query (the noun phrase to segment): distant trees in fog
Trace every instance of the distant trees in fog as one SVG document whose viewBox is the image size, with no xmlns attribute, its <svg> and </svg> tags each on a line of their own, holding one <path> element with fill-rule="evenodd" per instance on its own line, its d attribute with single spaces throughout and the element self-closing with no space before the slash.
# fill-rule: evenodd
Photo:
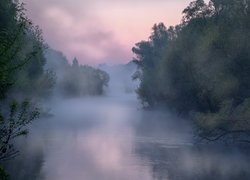
<svg viewBox="0 0 250 180">
<path fill-rule="evenodd" d="M 87 65 L 79 65 L 78 61 L 75 57 L 71 66 L 62 53 L 49 49 L 46 52 L 46 56 L 48 60 L 47 63 L 47 68 L 53 70 L 57 74 L 56 77 L 55 94 L 60 95 L 66 97 L 77 97 L 89 95 L 102 95 L 104 91 L 104 87 L 108 85 L 109 79 L 109 75 L 105 72 L 99 69 L 97 69 Z"/>
<path fill-rule="evenodd" d="M 196 0 L 189 5 L 183 12 L 183 18 L 182 23 L 174 27 L 166 28 L 162 23 L 154 25 L 149 40 L 138 42 L 132 50 L 136 56 L 135 60 L 139 68 L 134 77 L 141 81 L 140 86 L 137 91 L 141 100 L 145 106 L 154 107 L 164 105 L 174 112 L 189 117 L 195 122 L 197 129 L 197 133 L 204 139 L 212 141 L 230 137 L 242 142 L 249 142 L 250 134 L 250 29 L 250 0 L 241 1 L 235 0 L 212 0 L 207 4 L 202 0 Z"/>
<path fill-rule="evenodd" d="M 109 79 L 108 74 L 100 70 L 87 66 L 83 66 L 78 64 L 76 59 L 71 67 L 68 63 L 66 59 L 60 59 L 59 62 L 53 62 L 60 65 L 61 70 L 57 69 L 59 73 L 57 75 L 55 69 L 49 70 L 45 66 L 50 59 L 46 59 L 44 52 L 47 48 L 44 42 L 41 31 L 38 27 L 33 25 L 32 21 L 26 17 L 24 5 L 18 1 L 6 0 L 0 0 L 0 164 L 1 166 L 3 160 L 7 160 L 16 156 L 18 152 L 14 147 L 14 138 L 27 134 L 27 127 L 33 120 L 38 118 L 42 111 L 34 103 L 51 97 L 55 84 L 59 86 L 63 94 L 70 96 L 102 94 L 104 85 L 106 87 Z M 0 167 L 0 179 L 6 179 L 8 178 L 3 169 Z"/>
</svg>

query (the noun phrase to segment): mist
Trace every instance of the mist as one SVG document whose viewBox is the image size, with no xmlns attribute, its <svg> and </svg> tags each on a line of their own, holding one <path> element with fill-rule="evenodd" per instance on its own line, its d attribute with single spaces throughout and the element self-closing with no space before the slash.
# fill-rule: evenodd
<svg viewBox="0 0 250 180">
<path fill-rule="evenodd" d="M 106 90 L 106 94 L 110 96 L 121 96 L 127 94 L 134 94 L 135 96 L 135 92 L 139 85 L 139 81 L 137 80 L 132 80 L 132 76 L 133 76 L 137 69 L 137 65 L 131 61 L 132 62 L 126 63 L 128 64 L 109 65 L 104 64 L 100 65 L 99 64 L 99 68 L 105 71 L 110 75 L 110 79 L 108 88 Z"/>
<path fill-rule="evenodd" d="M 240 1 L 236 0 L 224 1 L 218 0 L 170 1 L 117 1 L 111 0 L 104 2 L 99 0 L 94 2 L 88 0 L 72 2 L 66 0 L 60 1 L 28 2 L 27 6 L 20 1 L 0 0 L 0 180 L 158 180 L 246 180 L 250 179 L 250 52 L 250 0 Z M 178 12 L 180 16 L 178 20 L 170 18 Z M 169 16 L 168 23 L 161 19 L 165 16 Z"/>
<path fill-rule="evenodd" d="M 76 180 L 85 179 L 93 180 L 98 179 L 127 179 L 136 180 L 141 178 L 150 180 L 157 179 L 209 179 L 215 178 L 223 180 L 239 178 L 248 180 L 249 172 L 249 155 L 247 149 L 242 151 L 237 148 L 230 148 L 227 146 L 222 146 L 205 144 L 197 146 L 193 134 L 193 125 L 186 120 L 180 118 L 160 109 L 152 111 L 143 110 L 134 93 L 127 93 L 123 93 L 101 97 L 88 97 L 65 99 L 55 99 L 46 105 L 50 112 L 54 116 L 36 121 L 31 125 L 29 136 L 25 138 L 18 139 L 16 144 L 22 154 L 16 159 L 12 160 L 7 163 L 6 168 L 9 172 L 13 172 L 12 178 L 21 180 L 28 179 L 44 179 L 49 180 L 58 179 L 63 180 L 72 179 Z M 30 171 L 24 171 L 27 167 Z"/>
</svg>

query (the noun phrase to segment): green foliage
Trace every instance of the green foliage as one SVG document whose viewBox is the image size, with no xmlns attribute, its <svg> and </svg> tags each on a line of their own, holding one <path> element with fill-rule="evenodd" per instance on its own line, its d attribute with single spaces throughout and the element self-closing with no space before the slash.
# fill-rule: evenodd
<svg viewBox="0 0 250 180">
<path fill-rule="evenodd" d="M 0 0 L 0 162 L 10 159 L 18 155 L 18 151 L 14 147 L 14 141 L 17 137 L 26 135 L 28 131 L 27 127 L 33 120 L 38 118 L 39 114 L 39 110 L 31 105 L 30 101 L 23 101 L 21 104 L 14 101 L 8 105 L 13 99 L 23 99 L 28 97 L 32 102 L 36 98 L 47 96 L 50 94 L 55 81 L 55 76 L 53 72 L 44 70 L 44 66 L 46 62 L 43 52 L 45 48 L 41 30 L 32 24 L 31 20 L 26 17 L 24 5 L 17 0 Z M 0 179 L 9 179 L 9 178 L 3 168 L 0 168 Z"/>
<path fill-rule="evenodd" d="M 157 25 L 154 25 L 152 34 L 149 38 L 149 41 L 142 41 L 136 44 L 136 46 L 132 50 L 137 56 L 134 61 L 139 67 L 140 69 L 133 78 L 138 78 L 141 80 L 141 84 L 138 90 L 138 92 L 143 101 L 153 106 L 155 104 L 155 100 L 157 100 L 157 96 L 158 94 L 157 89 L 157 85 L 159 82 L 157 77 L 159 60 L 161 60 L 164 56 L 165 52 L 163 51 L 167 48 L 168 42 L 174 35 L 171 30 L 167 31 L 166 28 L 163 23 L 161 23 Z"/>
<path fill-rule="evenodd" d="M 14 142 L 15 138 L 25 135 L 28 133 L 27 127 L 33 120 L 38 118 L 39 114 L 39 110 L 31 105 L 30 101 L 24 101 L 20 104 L 15 100 L 8 106 L 9 102 L 13 99 L 24 99 L 28 96 L 33 101 L 35 97 L 42 97 L 49 94 L 54 83 L 54 73 L 50 71 L 45 71 L 44 66 L 46 62 L 43 52 L 45 47 L 43 42 L 42 33 L 40 29 L 32 24 L 31 20 L 26 17 L 24 5 L 18 1 L 6 0 L 0 0 L 0 161 L 7 160 L 16 156 L 19 152 L 14 147 Z M 2 169 L 0 169 L 0 176 L 3 180 L 8 178 Z"/>
<path fill-rule="evenodd" d="M 13 157 L 17 155 L 18 151 L 15 150 L 13 145 L 13 141 L 16 137 L 25 135 L 28 133 L 27 126 L 35 119 L 39 117 L 39 109 L 35 108 L 33 108 L 29 102 L 30 101 L 24 101 L 20 104 L 15 101 L 14 101 L 10 104 L 9 109 L 9 111 L 3 112 L 0 113 L 0 161 L 8 159 Z"/>
<path fill-rule="evenodd" d="M 250 109 L 250 104 L 248 103 L 250 96 L 250 9 L 250 0 L 239 1 L 235 0 L 211 0 L 208 5 L 202 0 L 196 0 L 189 5 L 183 12 L 183 20 L 181 24 L 175 27 L 166 28 L 161 24 L 153 26 L 153 31 L 148 41 L 143 41 L 137 44 L 132 50 L 136 55 L 136 59 L 139 69 L 134 78 L 139 78 L 141 82 L 138 93 L 143 103 L 150 106 L 157 106 L 163 104 L 173 111 L 179 114 L 186 115 L 194 119 L 201 133 L 206 132 L 210 132 L 205 134 L 209 136 L 216 132 L 217 138 L 222 134 L 238 133 L 248 136 L 250 128 L 248 126 L 250 114 L 246 112 Z"/>
<path fill-rule="evenodd" d="M 1 166 L 0 167 L 0 179 L 3 180 L 9 180 L 10 179 L 9 176 Z"/>
<path fill-rule="evenodd" d="M 235 107 L 232 101 L 228 101 L 224 102 L 220 105 L 220 109 L 218 112 L 214 113 L 202 113 L 198 112 L 194 114 L 194 119 L 199 128 L 198 130 L 199 136 L 208 140 L 213 141 L 218 140 L 221 138 L 227 138 L 227 136 L 231 136 L 232 134 L 236 134 L 237 138 L 241 138 L 240 141 L 242 141 L 242 139 L 249 139 L 250 137 L 250 99 L 246 99 L 243 103 Z"/>
<path fill-rule="evenodd" d="M 33 89 L 41 89 L 38 91 L 45 91 L 52 88 L 53 80 L 53 75 L 48 79 L 48 73 L 44 72 L 44 66 L 46 61 L 43 54 L 43 51 L 45 47 L 41 33 L 41 31 L 38 27 L 33 25 L 31 21 L 25 16 L 25 12 L 24 5 L 18 1 L 6 0 L 1 0 L 0 3 L 0 72 L 0 98 L 5 98 L 7 91 L 11 90 L 12 94 L 17 93 L 21 94 L 21 96 L 25 96 L 30 95 L 30 92 L 37 92 Z M 39 81 L 43 81 L 48 80 L 44 87 Z M 33 90 L 27 89 L 29 88 Z"/>
<path fill-rule="evenodd" d="M 21 50 L 22 43 L 24 39 L 24 35 L 27 30 L 27 28 L 30 24 L 30 21 L 24 17 L 24 14 L 22 13 L 23 7 L 22 5 L 14 3 L 11 1 L 4 0 L 6 1 L 1 1 L 0 7 L 1 11 L 0 38 L 1 39 L 0 44 L 0 77 L 1 97 L 3 98 L 9 86 L 13 84 L 11 80 L 11 73 L 20 65 L 25 63 L 27 59 L 22 59 L 16 58 Z"/>
</svg>

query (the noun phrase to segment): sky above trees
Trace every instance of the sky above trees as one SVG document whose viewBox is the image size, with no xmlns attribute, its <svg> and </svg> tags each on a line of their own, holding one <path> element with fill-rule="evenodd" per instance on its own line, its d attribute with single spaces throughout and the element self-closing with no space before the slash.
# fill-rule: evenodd
<svg viewBox="0 0 250 180">
<path fill-rule="evenodd" d="M 134 44 L 142 39 L 147 39 L 148 36 L 154 23 L 163 22 L 168 26 L 176 24 L 180 22 L 182 16 L 181 11 L 189 4 L 190 0 L 73 0 L 22 0 L 26 3 L 27 13 L 32 20 L 43 29 L 44 38 L 49 45 L 53 48 L 62 51 L 70 60 L 76 56 L 82 64 L 89 64 L 94 65 L 102 63 L 111 63 L 109 64 L 126 63 L 132 59 L 132 55 L 131 48 Z"/>
</svg>

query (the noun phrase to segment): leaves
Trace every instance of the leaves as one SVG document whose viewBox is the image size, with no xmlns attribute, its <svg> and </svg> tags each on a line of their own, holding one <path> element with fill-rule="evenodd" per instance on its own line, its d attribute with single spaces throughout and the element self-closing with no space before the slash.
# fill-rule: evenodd
<svg viewBox="0 0 250 180">
<path fill-rule="evenodd" d="M 14 101 L 10 104 L 9 112 L 9 116 L 8 118 L 3 116 L 3 114 L 0 114 L 1 119 L 0 128 L 0 161 L 3 160 L 11 158 L 17 154 L 19 152 L 14 149 L 13 144 L 12 144 L 14 139 L 19 136 L 27 135 L 28 132 L 27 127 L 32 121 L 38 118 L 39 118 L 39 109 L 35 108 L 32 107 L 29 101 L 26 100 L 21 103 L 16 103 L 18 102 Z"/>
<path fill-rule="evenodd" d="M 231 134 L 240 137 L 242 133 L 246 135 L 250 129 L 250 105 L 249 101 L 250 97 L 250 55 L 249 51 L 250 45 L 250 18 L 249 14 L 250 0 L 241 1 L 235 0 L 212 0 L 207 4 L 202 0 L 197 0 L 192 2 L 183 12 L 183 22 L 175 27 L 166 28 L 163 24 L 154 25 L 152 34 L 149 37 L 149 41 L 142 41 L 136 44 L 132 50 L 136 56 L 135 61 L 138 66 L 138 71 L 134 74 L 134 78 L 138 78 L 141 82 L 137 92 L 143 104 L 149 105 L 150 107 L 164 105 L 171 111 L 175 112 L 183 116 L 193 119 L 202 136 L 208 138 L 211 136 L 218 141 L 219 137 L 227 137 Z"/>
</svg>

